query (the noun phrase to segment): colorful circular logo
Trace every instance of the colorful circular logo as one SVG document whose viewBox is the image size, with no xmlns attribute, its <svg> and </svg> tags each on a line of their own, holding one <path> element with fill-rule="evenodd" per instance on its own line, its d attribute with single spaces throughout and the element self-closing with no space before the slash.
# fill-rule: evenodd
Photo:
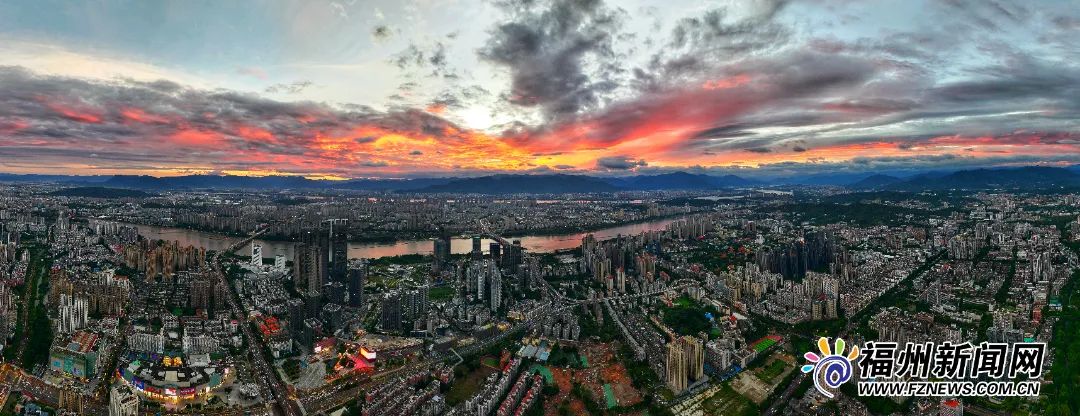
<svg viewBox="0 0 1080 416">
<path fill-rule="evenodd" d="M 806 352 L 803 357 L 813 364 L 807 364 L 800 367 L 803 373 L 812 373 L 815 388 L 825 396 L 832 399 L 834 395 L 828 390 L 837 388 L 852 377 L 852 363 L 859 357 L 859 348 L 853 345 L 851 350 L 847 355 L 843 355 L 846 344 L 842 338 L 836 339 L 831 349 L 827 338 L 821 336 L 817 343 L 821 355 L 811 352 Z"/>
</svg>

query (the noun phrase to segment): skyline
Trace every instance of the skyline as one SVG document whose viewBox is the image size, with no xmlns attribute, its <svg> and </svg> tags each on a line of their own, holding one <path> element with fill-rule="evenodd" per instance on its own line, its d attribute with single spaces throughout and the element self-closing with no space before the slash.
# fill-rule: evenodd
<svg viewBox="0 0 1080 416">
<path fill-rule="evenodd" d="M 258 4 L 104 2 L 96 6 L 21 2 L 0 5 L 0 171 L 13 173 L 178 175 L 204 173 L 251 175 L 282 174 L 324 178 L 448 176 L 494 173 L 644 173 L 680 170 L 714 173 L 783 174 L 1080 164 L 1080 87 L 1079 48 L 1068 40 L 1080 33 L 1080 13 L 1063 1 L 1023 3 L 949 0 L 912 3 L 825 1 L 674 2 L 584 0 L 461 2 L 281 2 Z"/>
</svg>

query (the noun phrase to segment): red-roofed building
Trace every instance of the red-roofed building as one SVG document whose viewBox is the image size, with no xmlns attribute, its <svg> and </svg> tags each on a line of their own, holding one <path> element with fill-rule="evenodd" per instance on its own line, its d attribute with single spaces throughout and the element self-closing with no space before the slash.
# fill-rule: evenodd
<svg viewBox="0 0 1080 416">
<path fill-rule="evenodd" d="M 942 416 L 962 416 L 964 412 L 963 409 L 963 403 L 958 399 L 942 399 L 939 408 L 939 414 Z"/>
</svg>

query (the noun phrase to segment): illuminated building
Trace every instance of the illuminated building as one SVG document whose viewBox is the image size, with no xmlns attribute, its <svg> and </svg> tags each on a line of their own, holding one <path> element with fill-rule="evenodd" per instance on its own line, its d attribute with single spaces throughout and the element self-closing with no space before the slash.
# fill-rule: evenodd
<svg viewBox="0 0 1080 416">
<path fill-rule="evenodd" d="M 67 374 L 80 379 L 88 379 L 96 374 L 99 360 L 98 341 L 99 336 L 93 332 L 79 331 L 72 335 L 70 340 L 61 346 L 53 347 L 50 351 L 49 366 L 51 370 Z"/>
<path fill-rule="evenodd" d="M 190 361 L 180 356 L 164 356 L 157 359 L 151 359 L 157 355 L 140 355 L 148 360 L 142 360 L 137 357 L 125 363 L 122 362 L 117 371 L 119 377 L 128 385 L 145 398 L 162 402 L 175 402 L 199 398 L 206 395 L 223 384 L 232 373 L 232 367 L 212 365 L 206 355 L 192 356 Z"/>
</svg>

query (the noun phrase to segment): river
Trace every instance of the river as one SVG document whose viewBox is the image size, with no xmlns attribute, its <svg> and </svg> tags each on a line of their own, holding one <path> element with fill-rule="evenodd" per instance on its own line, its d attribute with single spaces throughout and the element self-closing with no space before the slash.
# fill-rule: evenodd
<svg viewBox="0 0 1080 416">
<path fill-rule="evenodd" d="M 240 238 L 214 233 L 182 228 L 129 224 L 138 228 L 140 234 L 149 239 L 173 240 L 178 241 L 180 245 L 189 245 L 206 248 L 208 250 L 222 250 L 236 242 Z M 419 240 L 406 240 L 386 243 L 356 242 L 349 242 L 349 258 L 373 258 L 413 254 L 431 254 L 433 250 L 432 238 Z M 540 235 L 508 237 L 509 241 L 520 240 L 523 247 L 532 252 L 550 252 L 578 247 L 583 238 L 589 231 L 558 235 Z M 644 222 L 610 227 L 591 232 L 599 240 L 609 239 L 621 235 L 634 235 L 648 231 L 660 230 L 680 218 L 668 218 Z M 255 240 L 255 244 L 262 244 L 264 257 L 271 257 L 280 254 L 292 259 L 294 242 Z M 471 238 L 452 238 L 451 249 L 454 254 L 462 254 L 470 252 L 472 248 Z M 484 238 L 481 246 L 486 251 L 493 240 Z"/>
</svg>

